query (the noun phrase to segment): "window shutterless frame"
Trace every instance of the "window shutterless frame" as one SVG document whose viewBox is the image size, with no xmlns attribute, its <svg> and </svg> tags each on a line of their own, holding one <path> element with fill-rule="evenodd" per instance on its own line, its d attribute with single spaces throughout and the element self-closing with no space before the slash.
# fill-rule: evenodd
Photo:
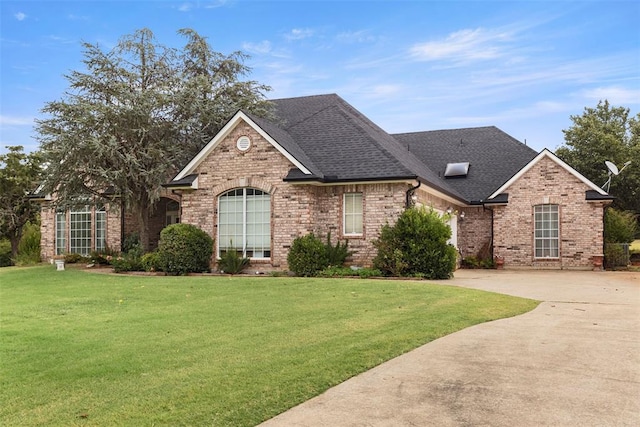
<svg viewBox="0 0 640 427">
<path fill-rule="evenodd" d="M 218 257 L 229 250 L 233 250 L 243 257 L 256 258 L 271 258 L 270 201 L 270 194 L 254 188 L 240 188 L 225 192 L 218 197 Z"/>
<path fill-rule="evenodd" d="M 559 206 L 552 204 L 534 205 L 534 257 L 538 259 L 551 258 L 559 258 Z"/>
<path fill-rule="evenodd" d="M 343 197 L 343 234 L 346 236 L 361 236 L 363 233 L 363 193 L 345 193 Z"/>
</svg>

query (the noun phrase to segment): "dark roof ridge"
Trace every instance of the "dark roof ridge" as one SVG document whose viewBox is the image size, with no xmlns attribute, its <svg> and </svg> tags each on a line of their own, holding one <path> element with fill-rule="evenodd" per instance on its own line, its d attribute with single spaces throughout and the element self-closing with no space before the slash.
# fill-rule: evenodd
<svg viewBox="0 0 640 427">
<path fill-rule="evenodd" d="M 392 136 L 404 136 L 424 134 L 430 133 L 445 132 L 463 132 L 468 131 L 487 130 L 491 129 L 496 130 L 500 132 L 506 136 L 511 140 L 527 147 L 529 147 L 526 143 L 517 139 L 504 131 L 498 127 L 494 125 L 488 125 L 486 126 L 471 127 L 461 128 L 439 129 L 434 130 L 418 131 L 411 132 L 397 133 L 392 134 Z"/>
<path fill-rule="evenodd" d="M 403 132 L 398 132 L 391 135 L 404 135 L 419 134 L 435 132 L 454 131 L 476 130 L 483 129 L 489 129 L 493 128 L 498 130 L 502 130 L 494 125 L 489 125 L 485 126 L 482 126 L 458 128 L 451 128 L 435 129 L 419 131 Z"/>
<path fill-rule="evenodd" d="M 319 98 L 332 96 L 340 98 L 340 96 L 335 93 L 328 93 L 324 94 L 308 95 L 293 97 L 285 97 L 279 98 L 269 99 L 269 101 L 274 102 L 285 100 L 297 99 L 310 98 Z"/>
</svg>

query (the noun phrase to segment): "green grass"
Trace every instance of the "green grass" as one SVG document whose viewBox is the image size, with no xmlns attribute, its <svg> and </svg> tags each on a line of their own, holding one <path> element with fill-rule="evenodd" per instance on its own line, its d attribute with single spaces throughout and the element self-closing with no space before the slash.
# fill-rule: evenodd
<svg viewBox="0 0 640 427">
<path fill-rule="evenodd" d="M 640 239 L 633 241 L 630 246 L 630 252 L 633 253 L 640 253 Z"/>
<path fill-rule="evenodd" d="M 0 425 L 96 426 L 115 425 L 209 425 L 252 426 L 290 408 L 363 371 L 435 339 L 474 324 L 520 314 L 534 308 L 538 302 L 507 296 L 416 281 L 255 277 L 159 277 L 103 275 L 72 269 L 58 272 L 51 266 L 0 269 Z"/>
</svg>

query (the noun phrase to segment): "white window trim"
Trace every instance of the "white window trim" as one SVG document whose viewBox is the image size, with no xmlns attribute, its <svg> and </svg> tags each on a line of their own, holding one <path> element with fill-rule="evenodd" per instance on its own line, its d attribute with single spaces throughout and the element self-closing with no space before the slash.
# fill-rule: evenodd
<svg viewBox="0 0 640 427">
<path fill-rule="evenodd" d="M 71 253 L 78 253 L 84 256 L 88 256 L 91 252 L 93 243 L 93 236 L 94 232 L 93 227 L 93 219 L 92 210 L 88 205 L 78 210 L 70 210 L 69 214 L 70 216 L 68 234 L 69 238 L 68 249 Z M 74 230 L 74 223 L 79 223 L 84 225 L 88 224 L 89 237 L 77 237 L 74 239 L 73 234 L 75 230 L 76 233 L 88 230 L 85 228 L 77 228 Z M 83 216 L 88 214 L 88 220 L 83 220 L 81 221 L 73 217 Z M 88 247 L 84 246 L 73 246 L 79 242 L 88 242 Z M 81 252 L 86 249 L 88 249 L 86 253 Z"/>
<path fill-rule="evenodd" d="M 242 199 L 242 232 L 244 237 L 242 247 L 243 257 L 246 257 L 247 248 L 246 244 L 247 228 L 247 189 L 251 189 L 258 190 L 269 196 L 269 200 L 271 203 L 271 194 L 257 188 L 251 187 L 245 187 L 241 188 L 237 188 L 226 191 L 217 197 L 218 211 L 217 222 L 216 257 L 220 258 L 220 201 L 222 196 L 233 190 L 243 190 Z M 271 256 L 267 257 L 248 257 L 253 260 L 270 260 Z M 270 241 L 272 244 L 273 237 L 270 223 L 269 228 Z M 272 248 L 270 247 L 268 252 L 272 253 Z M 271 212 L 271 206 L 270 208 L 270 214 Z"/>
<path fill-rule="evenodd" d="M 67 225 L 67 210 L 63 211 L 55 211 L 55 246 L 54 251 L 56 256 L 60 255 L 64 255 L 68 250 L 68 233 L 69 231 Z M 63 221 L 59 221 L 60 218 Z M 60 249 L 60 253 L 57 251 Z"/>
<path fill-rule="evenodd" d="M 93 245 L 93 250 L 98 251 L 103 251 L 107 249 L 107 219 L 106 208 L 104 206 L 95 209 L 95 214 L 93 220 L 93 228 L 92 233 L 94 234 Z M 99 238 L 98 233 L 99 229 L 98 224 L 101 223 L 103 227 L 99 230 L 102 232 L 102 242 L 103 248 L 99 248 Z"/>
<path fill-rule="evenodd" d="M 560 258 L 560 210 L 559 205 L 549 203 L 547 204 L 534 205 L 533 228 L 534 237 L 533 254 L 535 259 L 542 260 L 555 260 Z M 557 236 L 553 237 L 536 237 L 537 225 L 536 216 L 539 214 L 545 214 L 544 210 L 538 213 L 537 210 L 539 208 L 543 208 L 546 207 L 555 207 L 555 212 L 557 215 L 556 224 Z M 554 240 L 556 241 L 556 247 L 557 255 L 553 256 L 537 256 L 537 241 L 552 241 Z"/>
<path fill-rule="evenodd" d="M 343 212 L 342 219 L 343 225 L 342 230 L 344 236 L 351 236 L 358 237 L 363 236 L 364 232 L 364 196 L 362 192 L 351 192 L 343 194 Z M 347 196 L 351 197 L 355 195 L 360 195 L 361 207 L 362 207 L 361 218 L 362 230 L 359 232 L 352 233 L 346 231 L 347 225 Z M 357 214 L 351 213 L 348 214 L 354 216 Z"/>
</svg>

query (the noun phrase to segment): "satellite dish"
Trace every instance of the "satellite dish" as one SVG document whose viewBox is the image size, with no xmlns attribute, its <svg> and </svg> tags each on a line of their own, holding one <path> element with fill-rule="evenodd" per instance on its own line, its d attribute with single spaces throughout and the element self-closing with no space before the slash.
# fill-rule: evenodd
<svg viewBox="0 0 640 427">
<path fill-rule="evenodd" d="M 604 162 L 608 169 L 612 174 L 617 176 L 619 173 L 619 171 L 616 165 L 610 161 L 606 161 Z"/>
</svg>

